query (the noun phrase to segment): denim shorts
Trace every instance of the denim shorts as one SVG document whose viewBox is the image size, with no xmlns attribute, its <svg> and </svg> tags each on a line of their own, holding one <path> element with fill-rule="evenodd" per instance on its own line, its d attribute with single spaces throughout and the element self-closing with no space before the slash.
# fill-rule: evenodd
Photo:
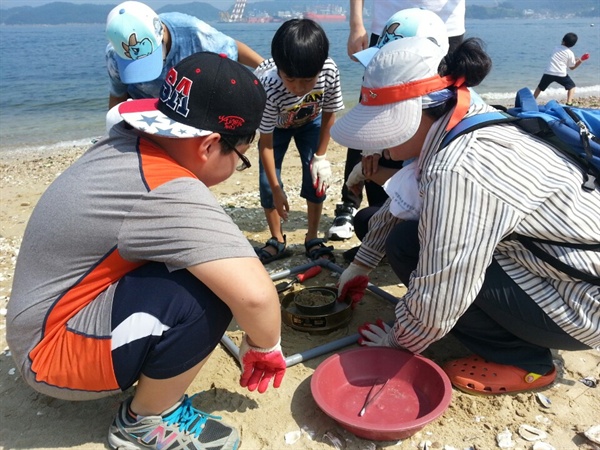
<svg viewBox="0 0 600 450">
<path fill-rule="evenodd" d="M 284 185 L 281 179 L 282 164 L 292 138 L 294 139 L 301 160 L 302 168 L 302 183 L 300 196 L 310 202 L 320 204 L 326 199 L 326 194 L 319 198 L 316 194 L 316 190 L 313 186 L 312 178 L 310 172 L 310 163 L 317 149 L 321 127 L 321 116 L 311 122 L 296 128 L 275 128 L 273 135 L 274 158 L 277 178 L 283 190 Z M 259 162 L 259 183 L 261 206 L 266 209 L 272 209 L 275 207 L 273 199 L 272 191 L 268 182 L 262 162 Z"/>
</svg>

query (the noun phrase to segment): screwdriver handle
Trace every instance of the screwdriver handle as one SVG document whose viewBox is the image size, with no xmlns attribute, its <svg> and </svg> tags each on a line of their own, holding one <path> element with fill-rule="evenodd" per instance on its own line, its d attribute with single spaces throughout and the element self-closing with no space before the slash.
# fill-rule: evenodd
<svg viewBox="0 0 600 450">
<path fill-rule="evenodd" d="M 317 275 L 322 272 L 322 267 L 318 265 L 312 267 L 303 273 L 297 276 L 298 282 L 302 283 L 304 281 Z"/>
</svg>

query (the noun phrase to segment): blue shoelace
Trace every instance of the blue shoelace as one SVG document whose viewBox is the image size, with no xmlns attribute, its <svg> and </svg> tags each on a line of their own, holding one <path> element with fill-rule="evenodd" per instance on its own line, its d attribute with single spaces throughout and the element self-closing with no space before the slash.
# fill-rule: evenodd
<svg viewBox="0 0 600 450">
<path fill-rule="evenodd" d="M 220 420 L 221 416 L 212 415 L 199 410 L 192 406 L 192 400 L 196 395 L 196 394 L 191 397 L 185 395 L 184 399 L 178 408 L 169 415 L 164 417 L 165 422 L 169 425 L 178 424 L 179 430 L 193 435 L 197 439 L 203 430 L 204 425 L 209 418 Z"/>
</svg>

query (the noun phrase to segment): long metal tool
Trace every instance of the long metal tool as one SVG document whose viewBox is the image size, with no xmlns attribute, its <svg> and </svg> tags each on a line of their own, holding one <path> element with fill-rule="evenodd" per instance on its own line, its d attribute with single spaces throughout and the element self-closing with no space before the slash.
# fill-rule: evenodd
<svg viewBox="0 0 600 450">
<path fill-rule="evenodd" d="M 327 353 L 333 352 L 356 343 L 361 336 L 358 332 L 323 344 L 286 357 L 286 367 L 292 366 Z M 333 272 L 342 273 L 344 269 L 327 259 L 323 258 L 316 261 L 301 265 L 269 275 L 274 282 L 303 272 L 317 265 Z M 369 283 L 367 289 L 380 297 L 389 301 L 394 304 L 399 300 L 391 294 L 376 286 Z M 226 349 L 237 359 L 239 354 L 239 348 L 226 333 L 222 337 L 221 342 Z"/>
<path fill-rule="evenodd" d="M 389 379 L 385 380 L 385 381 L 374 394 L 372 394 L 374 389 L 377 385 L 382 382 L 378 379 L 371 387 L 366 396 L 363 406 L 359 412 L 357 416 L 361 417 L 365 414 L 367 407 L 379 396 L 383 390 Z"/>
</svg>

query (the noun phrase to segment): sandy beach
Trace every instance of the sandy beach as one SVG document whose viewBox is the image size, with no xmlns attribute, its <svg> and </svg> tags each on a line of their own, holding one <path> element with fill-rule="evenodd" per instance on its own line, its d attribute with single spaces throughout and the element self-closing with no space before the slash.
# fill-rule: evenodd
<svg viewBox="0 0 600 450">
<path fill-rule="evenodd" d="M 544 431 L 548 436 L 542 440 L 557 449 L 600 449 L 582 434 L 591 427 L 600 424 L 600 387 L 588 387 L 579 380 L 587 377 L 600 378 L 600 352 L 596 350 L 576 352 L 555 351 L 554 355 L 559 374 L 555 384 L 542 392 L 553 402 L 549 407 L 542 406 L 535 393 L 485 397 L 473 396 L 454 390 L 451 405 L 442 416 L 411 437 L 401 441 L 376 442 L 359 439 L 342 428 L 320 410 L 311 396 L 310 379 L 317 366 L 332 353 L 326 353 L 289 367 L 281 388 L 268 390 L 265 394 L 251 393 L 239 386 L 239 368 L 235 358 L 220 344 L 188 391 L 190 395 L 198 393 L 193 404 L 206 412 L 222 416 L 223 420 L 239 429 L 242 437 L 241 449 L 349 449 L 423 449 L 426 441 L 434 449 L 497 449 L 496 435 L 506 429 L 511 431 L 515 449 L 532 449 L 534 444 L 519 437 L 519 426 L 526 424 Z M 13 273 L 21 239 L 29 216 L 39 197 L 53 180 L 87 149 L 82 147 L 75 147 L 50 154 L 3 155 L 0 170 L 0 449 L 107 449 L 106 435 L 119 403 L 131 393 L 95 401 L 74 403 L 54 399 L 38 394 L 25 385 L 19 375 L 6 344 L 5 331 L 6 306 L 10 296 Z M 226 182 L 214 188 L 215 195 L 253 245 L 263 244 L 269 237 L 257 190 L 258 169 L 257 152 L 254 147 L 248 154 L 253 164 L 251 169 L 234 175 Z M 347 325 L 325 333 L 313 334 L 283 325 L 282 345 L 287 357 L 355 333 L 360 324 L 380 318 L 388 321 L 394 318 L 393 303 L 370 292 L 356 309 Z M 289 153 L 284 164 L 284 179 L 291 206 L 290 220 L 283 226 L 293 257 L 266 265 L 267 271 L 275 273 L 307 263 L 303 243 L 306 226 L 306 204 L 299 196 L 300 163 L 293 153 Z M 321 231 L 324 235 L 333 220 L 335 205 L 340 199 L 346 149 L 331 142 L 328 153 L 333 168 L 334 178 L 325 203 Z M 470 353 L 449 335 L 431 346 L 423 355 L 439 364 Z M 401 296 L 405 290 L 384 261 L 372 274 L 371 282 L 393 296 Z M 338 275 L 326 269 L 319 276 L 306 282 L 308 286 L 334 286 Z M 337 265 L 346 266 L 341 253 L 359 243 L 355 237 L 344 242 L 334 242 Z M 241 333 L 233 322 L 227 334 L 233 342 L 239 342 Z M 599 108 L 599 98 L 579 99 L 579 104 Z M 354 343 L 340 350 L 354 348 Z"/>
</svg>

